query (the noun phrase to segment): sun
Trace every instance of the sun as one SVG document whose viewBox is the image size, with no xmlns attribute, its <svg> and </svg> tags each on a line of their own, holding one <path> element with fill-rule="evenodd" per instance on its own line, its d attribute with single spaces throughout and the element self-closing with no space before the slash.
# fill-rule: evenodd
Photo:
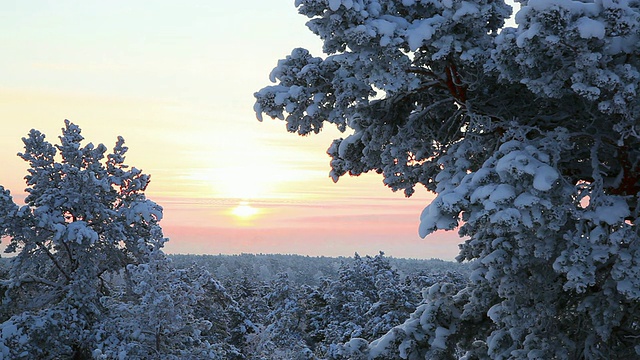
<svg viewBox="0 0 640 360">
<path fill-rule="evenodd" d="M 258 209 L 253 207 L 246 202 L 241 202 L 239 205 L 232 209 L 231 213 L 235 216 L 239 218 L 247 219 L 252 217 L 256 215 L 259 211 Z"/>
</svg>

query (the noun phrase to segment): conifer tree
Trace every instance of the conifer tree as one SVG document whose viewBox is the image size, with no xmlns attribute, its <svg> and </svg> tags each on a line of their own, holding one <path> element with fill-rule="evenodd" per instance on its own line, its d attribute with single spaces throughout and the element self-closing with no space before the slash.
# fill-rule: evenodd
<svg viewBox="0 0 640 360">
<path fill-rule="evenodd" d="M 0 238 L 9 237 L 6 251 L 16 253 L 11 261 L 7 280 L 3 281 L 4 295 L 2 302 L 3 321 L 0 325 L 0 358 L 17 359 L 93 358 L 106 359 L 143 359 L 156 358 L 173 359 L 195 356 L 199 358 L 217 358 L 214 349 L 200 334 L 211 327 L 210 321 L 194 315 L 193 309 L 203 298 L 207 278 L 202 274 L 189 274 L 175 269 L 161 250 L 165 242 L 159 222 L 162 218 L 162 208 L 146 198 L 144 192 L 150 181 L 149 175 L 124 163 L 127 148 L 122 137 L 118 138 L 112 153 L 105 155 L 107 149 L 104 145 L 82 144 L 83 138 L 79 127 L 66 119 L 59 145 L 51 145 L 40 131 L 32 130 L 24 140 L 25 152 L 18 155 L 29 164 L 25 203 L 22 207 L 14 203 L 9 191 L 0 186 Z"/>
<path fill-rule="evenodd" d="M 375 357 L 447 359 L 568 359 L 633 358 L 639 356 L 640 244 L 638 229 L 640 178 L 640 136 L 638 130 L 640 71 L 638 37 L 640 30 L 640 3 L 632 1 L 521 0 L 515 28 L 504 27 L 512 8 L 500 0 L 296 0 L 299 12 L 309 18 L 308 27 L 323 40 L 326 57 L 314 57 L 306 49 L 295 49 L 270 73 L 274 84 L 257 92 L 255 110 L 261 120 L 263 114 L 286 121 L 287 130 L 303 135 L 320 132 L 327 122 L 349 133 L 329 146 L 332 179 L 374 171 L 383 175 L 385 184 L 410 196 L 418 184 L 438 194 L 422 213 L 419 234 L 424 237 L 439 229 L 457 230 L 464 239 L 458 259 L 473 262 L 469 285 L 457 292 L 451 284 L 434 284 L 425 294 L 425 301 L 406 323 L 366 347 L 352 342 L 354 353 Z"/>
</svg>

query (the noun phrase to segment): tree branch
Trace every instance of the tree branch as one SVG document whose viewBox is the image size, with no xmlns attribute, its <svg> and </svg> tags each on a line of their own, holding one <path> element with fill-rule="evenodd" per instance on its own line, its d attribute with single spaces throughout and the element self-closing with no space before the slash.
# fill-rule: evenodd
<svg viewBox="0 0 640 360">
<path fill-rule="evenodd" d="M 71 281 L 71 277 L 65 272 L 59 263 L 55 258 L 53 255 L 46 247 L 42 242 L 36 241 L 35 243 L 37 244 L 39 248 L 45 252 L 45 253 L 54 264 L 59 271 L 63 274 L 67 281 Z"/>
</svg>

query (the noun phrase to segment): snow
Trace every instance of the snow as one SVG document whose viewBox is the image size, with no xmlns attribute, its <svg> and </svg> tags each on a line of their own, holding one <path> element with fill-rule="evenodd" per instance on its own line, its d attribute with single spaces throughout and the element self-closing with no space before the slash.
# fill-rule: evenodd
<svg viewBox="0 0 640 360">
<path fill-rule="evenodd" d="M 406 34 L 407 41 L 409 48 L 413 51 L 417 50 L 422 45 L 424 40 L 430 40 L 435 33 L 435 25 L 440 22 L 444 20 L 441 16 L 437 15 L 432 18 L 417 20 L 407 29 Z"/>
<path fill-rule="evenodd" d="M 442 194 L 439 198 L 440 203 L 438 204 L 440 208 L 444 210 L 449 212 L 454 211 L 459 208 L 459 203 L 464 200 L 464 193 L 453 191 Z"/>
<path fill-rule="evenodd" d="M 531 150 L 527 149 L 523 151 L 514 149 L 500 159 L 496 165 L 496 171 L 503 177 L 507 176 L 511 173 L 526 173 L 534 176 L 533 183 L 533 187 L 540 191 L 547 191 L 551 189 L 559 177 L 559 173 L 552 167 L 542 162 L 531 154 Z M 515 144 L 511 143 L 504 143 L 499 150 L 503 151 L 508 150 Z M 548 156 L 538 152 L 537 157 L 544 158 Z"/>
<path fill-rule="evenodd" d="M 389 45 L 397 27 L 397 23 L 389 21 L 385 19 L 377 19 L 370 22 L 371 26 L 375 29 L 377 34 L 381 35 L 380 46 L 385 46 Z"/>
<path fill-rule="evenodd" d="M 311 116 L 315 116 L 319 109 L 317 104 L 310 104 L 306 109 L 306 111 L 307 115 Z"/>
<path fill-rule="evenodd" d="M 576 23 L 581 38 L 586 39 L 595 38 L 599 39 L 603 39 L 605 35 L 605 25 L 600 21 L 595 20 L 587 17 L 581 17 Z"/>
<path fill-rule="evenodd" d="M 479 12 L 478 6 L 475 4 L 466 1 L 462 1 L 460 7 L 456 11 L 452 17 L 453 21 L 459 21 L 463 16 L 471 14 L 475 14 Z"/>
<path fill-rule="evenodd" d="M 369 358 L 377 358 L 386 354 L 392 347 L 393 342 L 396 340 L 394 332 L 388 332 L 380 338 L 373 341 L 369 348 Z"/>
<path fill-rule="evenodd" d="M 540 166 L 536 168 L 534 177 L 533 186 L 536 189 L 542 191 L 546 191 L 550 190 L 556 181 L 559 177 L 559 173 L 555 169 L 550 166 L 545 164 L 541 164 Z"/>
<path fill-rule="evenodd" d="M 144 200 L 135 203 L 126 213 L 127 220 L 131 223 L 135 223 L 140 219 L 146 222 L 150 222 L 155 220 L 160 221 L 163 215 L 162 212 L 162 208 L 153 202 L 149 200 Z"/>
<path fill-rule="evenodd" d="M 490 222 L 493 224 L 499 224 L 504 225 L 509 227 L 513 227 L 517 226 L 521 219 L 521 214 L 517 209 L 511 208 L 500 210 L 493 214 L 490 218 Z"/>
<path fill-rule="evenodd" d="M 595 208 L 595 218 L 600 220 L 610 225 L 615 225 L 623 222 L 626 217 L 630 215 L 630 211 L 628 206 L 625 200 L 621 198 L 613 198 L 609 200 L 612 202 L 610 205 L 600 205 Z"/>
<path fill-rule="evenodd" d="M 376 29 L 378 34 L 388 36 L 392 36 L 397 28 L 397 24 L 386 19 L 377 19 L 370 22 L 371 26 L 375 28 Z"/>
<path fill-rule="evenodd" d="M 578 94 L 585 97 L 590 100 L 597 100 L 601 93 L 600 89 L 596 87 L 592 86 L 589 86 L 582 83 L 574 83 L 571 87 L 573 91 L 574 91 Z"/>
<path fill-rule="evenodd" d="M 533 38 L 539 35 L 539 30 L 540 32 L 541 27 L 539 23 L 533 23 L 528 29 L 524 31 L 517 37 L 516 42 L 517 46 L 520 47 L 524 47 L 525 45 L 525 41 Z"/>
<path fill-rule="evenodd" d="M 347 152 L 347 148 L 351 145 L 354 144 L 361 139 L 362 135 L 363 134 L 359 132 L 348 136 L 341 141 L 339 146 L 338 148 L 338 152 L 339 156 L 344 158 L 345 157 Z"/>
<path fill-rule="evenodd" d="M 80 244 L 84 239 L 88 240 L 90 244 L 97 242 L 99 239 L 97 232 L 90 228 L 85 221 L 76 221 L 67 225 L 67 230 L 66 234 L 69 241 L 76 242 Z"/>
<path fill-rule="evenodd" d="M 443 204 L 441 197 L 439 197 L 428 206 L 424 208 L 420 216 L 420 222 L 418 231 L 420 236 L 424 237 L 438 229 L 443 229 L 450 230 L 456 227 L 458 224 L 457 216 L 441 212 L 449 206 L 451 212 L 456 205 L 455 199 L 461 200 L 460 194 L 450 192 L 446 204 Z"/>
<path fill-rule="evenodd" d="M 329 0 L 329 8 L 333 11 L 337 11 L 342 4 L 342 0 Z"/>
<path fill-rule="evenodd" d="M 539 203 L 540 199 L 537 197 L 528 192 L 524 192 L 524 193 L 519 194 L 517 198 L 514 200 L 514 204 L 517 208 L 521 208 L 530 207 L 538 203 Z"/>
<path fill-rule="evenodd" d="M 499 184 L 491 194 L 489 200 L 495 203 L 506 202 L 504 201 L 508 200 L 515 198 L 515 189 L 512 185 L 506 184 Z"/>
<path fill-rule="evenodd" d="M 480 186 L 476 188 L 473 192 L 470 197 L 470 201 L 473 203 L 477 203 L 489 198 L 496 188 L 498 186 L 495 184 L 487 184 L 489 185 Z"/>
<path fill-rule="evenodd" d="M 487 314 L 494 322 L 498 322 L 500 318 L 502 311 L 502 305 L 503 304 L 499 303 L 494 305 L 488 310 Z"/>
<path fill-rule="evenodd" d="M 6 322 L 1 324 L 0 327 L 2 328 L 1 333 L 2 331 L 2 338 L 8 339 L 19 334 L 19 332 L 16 324 L 12 322 L 8 321 Z"/>
<path fill-rule="evenodd" d="M 640 42 L 640 38 L 635 34 L 631 34 L 626 36 L 613 36 L 608 38 L 608 44 L 607 44 L 604 52 L 607 54 L 613 55 L 621 53 L 625 53 L 629 54 L 634 52 L 637 44 Z"/>
<path fill-rule="evenodd" d="M 527 6 L 522 7 L 523 14 L 517 17 L 516 20 L 519 24 L 524 15 L 531 9 L 538 11 L 544 11 L 555 7 L 567 10 L 571 13 L 582 13 L 586 15 L 596 16 L 600 12 L 601 5 L 596 2 L 590 3 L 585 3 L 580 1 L 568 0 L 531 0 L 527 2 Z"/>
<path fill-rule="evenodd" d="M 442 327 L 437 327 L 435 331 L 435 337 L 433 340 L 431 344 L 432 347 L 440 349 L 445 349 L 447 348 L 446 341 L 451 332 L 449 329 Z"/>
<path fill-rule="evenodd" d="M 640 291 L 636 285 L 629 279 L 627 278 L 628 279 L 623 279 L 618 281 L 616 285 L 616 289 L 621 293 L 628 294 L 636 298 L 640 297 Z"/>
</svg>

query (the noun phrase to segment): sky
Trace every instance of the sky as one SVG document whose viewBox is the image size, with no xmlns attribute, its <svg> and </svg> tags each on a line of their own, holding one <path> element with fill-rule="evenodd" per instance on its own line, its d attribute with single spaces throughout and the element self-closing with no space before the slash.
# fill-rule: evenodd
<svg viewBox="0 0 640 360">
<path fill-rule="evenodd" d="M 326 151 L 333 139 L 345 135 L 327 127 L 321 134 L 304 137 L 288 133 L 280 120 L 256 121 L 253 93 L 269 84 L 268 75 L 277 62 L 297 47 L 304 47 L 319 57 L 322 42 L 305 27 L 306 18 L 297 14 L 293 0 L 199 1 L 119 1 L 76 0 L 6 2 L 0 15 L 1 72 L 0 91 L 0 184 L 11 190 L 18 203 L 23 196 L 26 164 L 15 155 L 23 149 L 21 139 L 34 127 L 55 143 L 66 118 L 80 126 L 87 142 L 102 143 L 111 149 L 120 134 L 129 148 L 127 163 L 152 175 L 146 196 L 165 208 L 161 225 L 167 238 L 166 252 L 200 254 L 278 253 L 324 256 L 376 255 L 380 250 L 393 257 L 454 259 L 460 240 L 455 232 L 438 232 L 422 240 L 418 235 L 419 214 L 434 196 L 421 188 L 410 199 L 383 186 L 380 174 L 346 177 L 334 184 L 329 177 L 329 158 Z"/>
</svg>

